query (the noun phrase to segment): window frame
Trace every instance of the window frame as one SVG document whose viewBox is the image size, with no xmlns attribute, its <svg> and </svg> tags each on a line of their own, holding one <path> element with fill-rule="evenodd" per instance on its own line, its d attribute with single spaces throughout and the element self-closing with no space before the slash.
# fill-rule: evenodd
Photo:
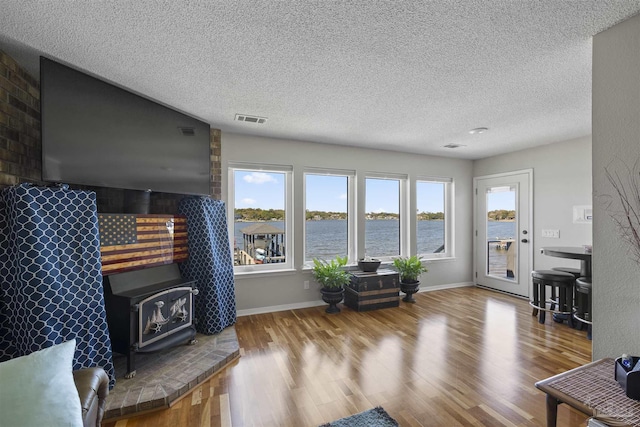
<svg viewBox="0 0 640 427">
<path fill-rule="evenodd" d="M 366 215 L 367 179 L 397 180 L 399 183 L 399 198 L 398 202 L 399 214 L 399 254 L 386 256 L 373 256 L 377 259 L 380 259 L 382 263 L 391 263 L 396 258 L 406 256 L 410 253 L 410 242 L 409 205 L 410 201 L 409 192 L 409 178 L 407 174 L 402 174 L 390 173 L 367 171 L 362 174 L 363 184 L 363 198 L 362 203 L 358 205 L 361 209 L 358 214 L 362 221 L 362 225 L 361 230 L 357 233 L 358 243 L 358 259 L 364 258 L 366 250 Z"/>
<path fill-rule="evenodd" d="M 414 220 L 415 226 L 416 254 L 426 260 L 434 260 L 446 258 L 455 258 L 455 229 L 454 224 L 455 220 L 454 209 L 454 204 L 455 190 L 453 178 L 449 177 L 425 176 L 418 176 L 415 180 L 416 191 L 414 191 L 415 202 L 417 207 L 417 187 L 419 182 L 436 183 L 440 183 L 444 184 L 444 238 L 445 250 L 440 253 L 417 253 L 418 242 L 417 229 L 417 217 L 418 213 L 416 208 Z"/>
<path fill-rule="evenodd" d="M 284 220 L 285 240 L 284 238 L 286 254 L 284 263 L 262 264 L 245 265 L 239 266 L 234 265 L 234 273 L 239 275 L 285 271 L 289 271 L 294 270 L 294 259 L 295 253 L 293 232 L 294 228 L 293 185 L 293 166 L 289 165 L 278 165 L 257 163 L 231 162 L 228 165 L 228 196 L 227 211 L 229 239 L 232 257 L 234 256 L 235 216 L 235 197 L 236 193 L 235 178 L 235 173 L 238 171 L 274 173 L 280 173 L 284 174 L 285 180 L 284 188 L 285 192 L 284 197 L 284 208 L 285 216 Z"/>
<path fill-rule="evenodd" d="M 303 233 L 303 249 L 302 253 L 303 263 L 303 269 L 313 267 L 313 260 L 306 260 L 307 252 L 306 254 L 307 230 L 306 226 L 307 196 L 307 175 L 334 176 L 347 178 L 347 252 L 348 264 L 356 264 L 357 240 L 356 232 L 357 228 L 357 210 L 356 179 L 356 170 L 351 170 L 333 169 L 308 167 L 303 170 L 303 218 L 304 222 Z"/>
</svg>

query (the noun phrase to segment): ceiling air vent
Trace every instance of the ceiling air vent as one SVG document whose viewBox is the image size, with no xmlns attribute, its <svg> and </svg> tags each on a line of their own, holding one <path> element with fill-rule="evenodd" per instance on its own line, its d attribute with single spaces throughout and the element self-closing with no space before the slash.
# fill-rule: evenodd
<svg viewBox="0 0 640 427">
<path fill-rule="evenodd" d="M 262 124 L 266 123 L 267 119 L 268 118 L 241 114 L 236 114 L 235 116 L 235 120 L 238 121 L 253 123 Z"/>
<path fill-rule="evenodd" d="M 442 147 L 446 148 L 453 149 L 461 147 L 462 147 L 466 146 L 464 145 L 459 144 L 451 143 L 444 146 Z"/>
<path fill-rule="evenodd" d="M 195 129 L 192 127 L 178 127 L 178 128 L 181 132 L 183 136 L 195 136 Z"/>
</svg>

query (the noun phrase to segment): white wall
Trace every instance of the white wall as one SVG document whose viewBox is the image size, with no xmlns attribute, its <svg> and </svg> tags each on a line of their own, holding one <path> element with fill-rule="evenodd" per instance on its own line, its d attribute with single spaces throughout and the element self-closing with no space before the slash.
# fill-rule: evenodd
<svg viewBox="0 0 640 427">
<path fill-rule="evenodd" d="M 290 307 L 312 305 L 320 300 L 319 287 L 314 283 L 309 271 L 302 271 L 302 239 L 304 227 L 304 213 L 300 206 L 304 196 L 302 185 L 304 167 L 313 167 L 355 170 L 358 175 L 367 172 L 380 172 L 408 174 L 410 179 L 420 175 L 453 177 L 455 186 L 455 259 L 428 262 L 429 272 L 421 277 L 422 288 L 471 283 L 472 271 L 472 165 L 471 161 L 323 144 L 222 133 L 222 153 L 223 201 L 228 199 L 228 162 L 243 162 L 292 165 L 294 170 L 294 258 L 295 272 L 252 275 L 236 275 L 236 297 L 238 310 L 246 312 L 258 311 L 262 308 L 286 305 Z M 304 280 L 310 280 L 313 284 L 309 290 L 302 289 Z"/>
<path fill-rule="evenodd" d="M 640 14 L 595 36 L 593 42 L 593 174 L 594 210 L 593 288 L 594 314 L 593 339 L 593 358 L 616 357 L 623 353 L 640 355 L 640 266 L 631 260 L 602 201 L 602 196 L 611 195 L 613 189 L 604 175 L 605 167 L 618 170 L 623 160 L 630 166 L 640 160 Z"/>
<path fill-rule="evenodd" d="M 573 206 L 592 205 L 591 170 L 591 137 L 584 137 L 478 160 L 474 162 L 474 177 L 533 168 L 533 200 L 534 206 L 533 231 L 529 234 L 534 246 L 534 262 L 533 269 L 546 269 L 556 266 L 567 266 L 579 268 L 580 262 L 576 260 L 554 258 L 540 254 L 540 248 L 547 246 L 579 246 L 592 243 L 592 225 L 583 223 L 577 224 L 573 222 Z M 560 230 L 560 239 L 542 237 L 542 229 Z"/>
</svg>

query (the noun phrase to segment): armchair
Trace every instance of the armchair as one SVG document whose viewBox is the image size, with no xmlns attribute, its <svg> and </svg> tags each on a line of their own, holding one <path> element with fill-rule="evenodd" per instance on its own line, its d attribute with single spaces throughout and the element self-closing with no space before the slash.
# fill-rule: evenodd
<svg viewBox="0 0 640 427">
<path fill-rule="evenodd" d="M 79 394 L 82 411 L 82 416 L 84 427 L 99 427 L 101 423 L 105 410 L 106 400 L 109 390 L 109 380 L 105 371 L 101 368 L 87 368 L 73 371 L 73 378 Z"/>
</svg>

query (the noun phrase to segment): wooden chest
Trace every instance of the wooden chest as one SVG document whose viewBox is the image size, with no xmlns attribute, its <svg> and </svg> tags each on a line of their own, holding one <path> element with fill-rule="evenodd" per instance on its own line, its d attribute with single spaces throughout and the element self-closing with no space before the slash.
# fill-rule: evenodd
<svg viewBox="0 0 640 427">
<path fill-rule="evenodd" d="M 355 271 L 351 273 L 351 282 L 345 287 L 344 302 L 346 306 L 358 311 L 364 311 L 399 306 L 399 275 L 396 271 L 388 269 L 380 269 L 376 272 L 367 272 Z"/>
</svg>

